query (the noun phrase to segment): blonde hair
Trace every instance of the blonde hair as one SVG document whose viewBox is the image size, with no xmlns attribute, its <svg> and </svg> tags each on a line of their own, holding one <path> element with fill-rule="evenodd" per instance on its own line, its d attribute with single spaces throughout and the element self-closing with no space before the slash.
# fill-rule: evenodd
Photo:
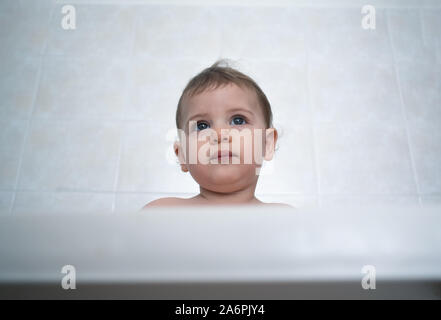
<svg viewBox="0 0 441 320">
<path fill-rule="evenodd" d="M 179 100 L 176 112 L 176 125 L 178 129 L 182 129 L 181 124 L 182 119 L 181 116 L 182 102 L 185 97 L 191 97 L 200 93 L 209 88 L 215 89 L 228 84 L 233 83 L 242 88 L 246 88 L 250 89 L 256 93 L 260 105 L 261 105 L 265 120 L 266 128 L 273 128 L 273 118 L 271 106 L 265 94 L 253 79 L 239 71 L 229 66 L 226 60 L 221 59 L 216 61 L 213 65 L 203 70 L 189 81 L 184 89 L 182 94 Z M 226 66 L 221 66 L 221 64 L 226 64 Z"/>
</svg>

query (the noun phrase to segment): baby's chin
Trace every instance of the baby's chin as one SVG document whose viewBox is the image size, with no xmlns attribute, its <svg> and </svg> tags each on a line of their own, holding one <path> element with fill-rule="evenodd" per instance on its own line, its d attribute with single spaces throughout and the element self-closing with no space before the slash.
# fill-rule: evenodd
<svg viewBox="0 0 441 320">
<path fill-rule="evenodd" d="M 201 185 L 207 184 L 212 185 L 230 185 L 242 181 L 246 181 L 251 180 L 254 178 L 256 170 L 256 166 L 250 164 L 246 165 L 242 164 L 213 164 L 209 165 L 201 165 L 193 166 L 190 171 L 194 179 Z"/>
</svg>

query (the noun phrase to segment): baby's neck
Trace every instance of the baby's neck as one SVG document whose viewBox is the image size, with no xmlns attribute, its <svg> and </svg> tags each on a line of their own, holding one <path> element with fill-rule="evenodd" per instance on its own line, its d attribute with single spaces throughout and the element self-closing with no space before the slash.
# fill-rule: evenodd
<svg viewBox="0 0 441 320">
<path fill-rule="evenodd" d="M 233 205 L 244 204 L 259 204 L 263 203 L 254 196 L 254 191 L 255 187 L 251 186 L 244 189 L 229 193 L 222 193 L 213 191 L 200 187 L 200 194 L 194 197 L 194 199 L 207 204 L 223 204 L 228 205 L 235 204 Z"/>
</svg>

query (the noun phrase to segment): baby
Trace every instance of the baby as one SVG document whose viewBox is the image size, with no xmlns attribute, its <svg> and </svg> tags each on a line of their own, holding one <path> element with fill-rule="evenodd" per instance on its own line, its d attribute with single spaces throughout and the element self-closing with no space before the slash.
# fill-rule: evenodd
<svg viewBox="0 0 441 320">
<path fill-rule="evenodd" d="M 256 82 L 246 75 L 228 66 L 222 66 L 223 60 L 219 60 L 210 67 L 205 69 L 188 82 L 179 100 L 176 113 L 176 124 L 180 137 L 174 144 L 174 150 L 183 172 L 189 172 L 200 187 L 200 193 L 192 198 L 165 197 L 152 201 L 142 209 L 157 206 L 234 205 L 274 205 L 290 207 L 290 205 L 278 203 L 265 203 L 257 199 L 254 195 L 263 159 L 270 161 L 273 157 L 277 140 L 277 131 L 272 124 L 272 113 L 269 101 Z"/>
</svg>

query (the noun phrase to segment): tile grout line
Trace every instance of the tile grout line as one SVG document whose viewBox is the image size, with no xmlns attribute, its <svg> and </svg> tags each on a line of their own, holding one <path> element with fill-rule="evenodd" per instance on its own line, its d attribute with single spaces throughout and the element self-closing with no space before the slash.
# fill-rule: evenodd
<svg viewBox="0 0 441 320">
<path fill-rule="evenodd" d="M 419 8 L 418 12 L 419 16 L 420 24 L 420 31 L 423 45 L 426 46 L 427 46 L 427 41 L 425 29 L 425 24 L 424 22 L 422 8 Z M 419 205 L 422 206 L 423 206 L 422 201 L 422 197 L 420 192 L 418 190 L 418 197 Z M 435 52 L 435 61 L 436 59 L 436 50 Z"/>
<path fill-rule="evenodd" d="M 425 28 L 426 30 L 423 17 L 423 15 L 421 7 L 418 11 L 419 15 L 420 25 L 420 29 L 422 40 L 424 46 L 428 46 L 427 45 L 426 39 L 427 40 L 425 36 L 426 35 Z M 436 55 L 436 52 L 435 53 Z M 436 59 L 436 56 L 435 57 Z"/>
<path fill-rule="evenodd" d="M 16 191 L 23 193 L 73 193 L 96 194 L 112 194 L 115 192 L 112 190 L 63 190 L 59 191 L 49 190 L 18 189 L 16 190 L 8 189 L 2 189 L 0 192 L 8 192 L 12 193 Z M 380 194 L 352 193 L 322 193 L 321 196 L 340 197 L 340 196 L 347 197 L 359 197 L 376 198 L 399 197 L 401 196 L 406 197 L 413 196 L 418 197 L 418 195 L 414 193 Z M 165 194 L 195 195 L 198 192 L 180 192 L 158 191 L 120 191 L 119 194 Z M 308 197 L 317 197 L 317 194 L 310 193 L 282 192 L 276 193 L 255 193 L 264 196 L 285 196 Z M 425 194 L 421 194 L 421 196 L 426 196 L 441 197 L 441 193 L 429 193 Z"/>
<path fill-rule="evenodd" d="M 419 205 L 421 207 L 422 205 L 420 188 L 416 170 L 415 165 L 414 158 L 411 146 L 409 130 L 407 115 L 406 113 L 403 96 L 397 61 L 395 53 L 395 47 L 393 43 L 390 25 L 390 12 L 388 9 L 386 12 L 386 23 L 388 34 L 389 41 L 392 51 L 393 63 L 395 71 L 395 75 L 399 93 L 400 99 L 401 110 L 402 116 L 404 123 L 406 135 L 407 143 L 413 176 L 415 182 L 415 186 L 416 186 Z M 421 21 L 419 19 L 420 23 L 421 25 Z"/>
<path fill-rule="evenodd" d="M 121 130 L 120 131 L 120 139 L 118 148 L 118 152 L 116 166 L 114 181 L 113 190 L 113 197 L 111 207 L 111 212 L 114 213 L 115 211 L 116 204 L 117 188 L 119 180 L 120 168 L 121 159 L 122 155 L 122 151 L 124 142 L 124 128 L 126 127 L 120 126 Z"/>
<path fill-rule="evenodd" d="M 126 84 L 124 104 L 123 113 L 120 118 L 126 120 L 126 112 L 129 104 L 130 90 L 132 89 L 133 73 L 133 65 L 134 49 L 136 38 L 136 31 L 138 24 L 139 18 L 139 14 L 137 10 L 135 13 L 135 20 L 133 24 L 132 29 L 130 45 L 130 57 L 127 61 L 128 72 L 126 74 Z M 114 213 L 116 209 L 117 194 L 119 179 L 122 154 L 125 144 L 125 130 L 126 126 L 124 124 L 126 122 L 119 122 L 123 124 L 120 126 L 120 139 L 118 152 L 116 169 L 114 181 L 113 192 L 114 192 L 113 197 L 111 208 L 111 212 Z"/>
<path fill-rule="evenodd" d="M 128 124 L 132 123 L 145 124 L 151 124 L 151 119 L 123 119 L 102 117 L 96 116 L 77 116 L 73 115 L 68 117 L 66 116 L 50 116 L 34 115 L 32 119 L 44 121 L 50 123 L 59 123 L 59 121 L 62 121 L 71 123 L 87 121 L 97 121 L 101 120 L 107 123 L 115 123 Z M 302 128 L 311 126 L 310 120 L 309 123 L 303 122 L 298 122 L 291 125 L 290 128 Z M 29 120 L 29 117 L 11 116 L 5 116 L 4 119 L 14 121 L 14 120 L 25 121 Z M 348 121 L 339 121 L 336 125 L 343 127 L 348 126 L 352 126 L 354 122 Z M 171 121 L 171 125 L 167 128 L 171 130 L 176 130 L 175 126 Z M 369 123 L 377 124 L 381 124 L 381 121 L 375 121 L 373 120 Z M 322 124 L 332 124 L 332 122 L 328 121 L 323 121 Z"/>
<path fill-rule="evenodd" d="M 317 135 L 316 133 L 314 113 L 312 103 L 310 71 L 311 69 L 310 48 L 309 43 L 306 43 L 307 48 L 306 53 L 306 75 L 307 79 L 306 83 L 307 89 L 307 100 L 309 107 L 310 115 L 309 120 L 310 118 L 310 124 L 312 135 L 312 144 L 314 156 L 314 166 L 316 175 L 317 189 L 317 194 L 318 206 L 322 208 L 321 189 L 321 181 L 320 168 L 319 170 L 320 165 L 318 155 L 318 150 Z"/>
<path fill-rule="evenodd" d="M 13 211 L 15 204 L 16 199 L 16 195 L 18 191 L 18 186 L 20 178 L 25 148 L 27 143 L 31 125 L 32 120 L 32 116 L 35 110 L 36 99 L 40 83 L 43 65 L 44 58 L 40 57 L 37 74 L 36 81 L 32 98 L 30 117 L 27 120 L 24 136 L 22 140 L 22 145 L 20 149 L 20 153 L 19 158 L 16 175 L 14 186 L 14 191 L 12 200 L 10 206 L 9 211 L 9 215 L 13 215 Z"/>
</svg>

